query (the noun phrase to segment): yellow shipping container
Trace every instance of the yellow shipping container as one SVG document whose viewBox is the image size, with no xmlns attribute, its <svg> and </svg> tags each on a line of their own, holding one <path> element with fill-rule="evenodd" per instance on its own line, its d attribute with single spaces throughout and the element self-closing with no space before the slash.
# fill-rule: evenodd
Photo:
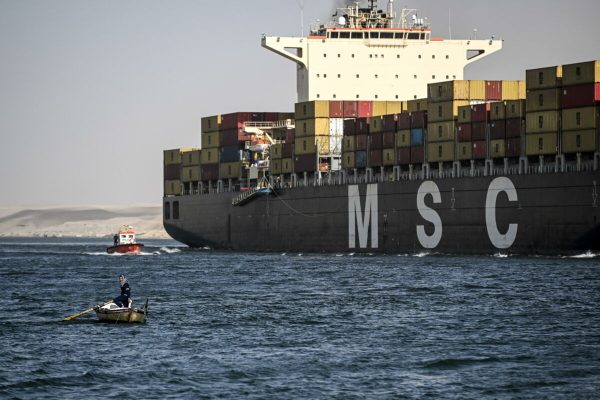
<svg viewBox="0 0 600 400">
<path fill-rule="evenodd" d="M 183 182 L 195 182 L 200 181 L 200 165 L 195 165 L 197 166 L 193 166 L 183 167 L 182 172 L 182 178 Z"/>
<path fill-rule="evenodd" d="M 355 151 L 355 136 L 345 136 L 343 137 L 342 146 L 342 151 L 345 152 Z"/>
<path fill-rule="evenodd" d="M 395 149 L 383 149 L 383 159 L 382 161 L 384 166 L 388 166 L 395 165 L 396 161 L 396 154 Z"/>
<path fill-rule="evenodd" d="M 459 142 L 458 145 L 457 159 L 462 161 L 463 160 L 471 160 L 472 158 L 472 142 Z"/>
<path fill-rule="evenodd" d="M 454 80 L 452 81 L 448 81 L 428 84 L 428 98 L 430 103 L 455 100 L 470 100 L 470 81 L 464 80 Z M 484 90 L 484 95 L 485 93 L 485 87 Z"/>
<path fill-rule="evenodd" d="M 212 164 L 217 163 L 219 162 L 220 152 L 218 148 L 206 148 L 208 149 L 203 149 L 202 148 L 200 157 L 201 163 L 202 164 Z"/>
<path fill-rule="evenodd" d="M 239 161 L 235 161 L 237 162 L 223 163 L 219 165 L 219 179 L 225 179 L 236 178 L 240 177 L 240 172 L 241 162 Z"/>
<path fill-rule="evenodd" d="M 180 164 L 182 163 L 182 159 L 181 154 L 182 152 L 194 150 L 190 148 L 181 148 L 183 149 L 179 149 L 165 150 L 163 151 L 164 159 L 164 165 L 169 165 Z"/>
<path fill-rule="evenodd" d="M 278 143 L 270 146 L 270 158 L 273 159 L 281 159 L 282 157 L 282 151 L 283 145 L 282 143 Z"/>
<path fill-rule="evenodd" d="M 173 195 L 180 195 L 181 193 L 181 181 L 177 180 L 168 180 L 164 182 L 164 193 L 166 196 Z"/>
<path fill-rule="evenodd" d="M 557 132 L 551 133 L 546 133 L 526 135 L 525 139 L 526 141 L 526 156 L 545 155 L 551 155 L 557 153 Z"/>
<path fill-rule="evenodd" d="M 355 153 L 353 152 L 344 152 L 342 155 L 342 168 L 355 168 Z"/>
<path fill-rule="evenodd" d="M 455 125 L 454 121 L 448 121 L 444 122 L 428 123 L 427 136 L 427 141 L 431 143 L 432 142 L 441 142 L 455 139 Z"/>
<path fill-rule="evenodd" d="M 214 115 L 216 116 L 212 116 L 201 118 L 201 132 L 203 133 L 218 132 L 220 128 L 221 120 L 221 115 Z"/>
<path fill-rule="evenodd" d="M 486 101 L 486 80 L 470 80 L 469 83 L 469 100 L 479 100 Z"/>
<path fill-rule="evenodd" d="M 382 116 L 387 114 L 387 101 L 372 101 L 372 115 L 373 117 Z"/>
<path fill-rule="evenodd" d="M 521 99 L 519 100 L 511 100 L 505 101 L 506 107 L 506 119 L 520 118 L 524 118 L 526 113 L 526 100 Z"/>
<path fill-rule="evenodd" d="M 411 131 L 409 130 L 401 130 L 397 132 L 396 133 L 396 147 L 406 147 L 410 146 L 411 142 Z"/>
<path fill-rule="evenodd" d="M 598 148 L 598 142 L 597 144 L 598 137 L 595 129 L 593 130 L 589 130 L 563 131 L 562 136 L 562 152 L 567 153 L 595 152 Z"/>
<path fill-rule="evenodd" d="M 382 116 L 376 116 L 368 118 L 369 128 L 369 132 L 372 133 L 379 133 L 383 131 L 384 125 L 384 121 Z"/>
<path fill-rule="evenodd" d="M 407 108 L 408 112 L 425 111 L 427 111 L 428 105 L 428 101 L 429 100 L 426 98 L 421 99 L 407 100 Z"/>
<path fill-rule="evenodd" d="M 455 145 L 454 141 L 447 142 L 429 143 L 427 147 L 428 162 L 446 162 L 454 160 L 454 153 Z"/>
<path fill-rule="evenodd" d="M 554 66 L 550 67 L 526 70 L 526 90 L 539 89 L 543 89 L 560 87 L 562 84 L 562 66 Z"/>
<path fill-rule="evenodd" d="M 502 100 L 511 100 L 526 99 L 526 88 L 525 81 L 519 80 L 507 80 L 502 82 Z"/>
<path fill-rule="evenodd" d="M 311 119 L 296 120 L 296 136 L 299 137 L 314 136 L 318 136 L 329 135 L 330 131 L 330 118 L 309 118 Z"/>
<path fill-rule="evenodd" d="M 453 120 L 457 118 L 459 114 L 459 107 L 463 107 L 470 104 L 468 100 L 456 100 L 452 101 L 433 103 L 429 104 L 428 109 L 428 122 L 435 122 L 448 121 Z"/>
<path fill-rule="evenodd" d="M 293 166 L 294 164 L 292 158 L 285 158 L 281 160 L 281 167 L 282 171 L 280 171 L 284 174 L 288 174 L 293 172 Z"/>
<path fill-rule="evenodd" d="M 281 159 L 271 159 L 270 161 L 269 170 L 270 174 L 274 175 L 278 175 L 282 173 L 281 171 L 282 171 L 281 165 L 282 161 Z"/>
<path fill-rule="evenodd" d="M 532 112 L 556 110 L 560 109 L 562 89 L 558 88 L 553 88 L 549 89 L 528 90 L 527 94 L 526 107 L 527 113 Z"/>
<path fill-rule="evenodd" d="M 386 115 L 394 114 L 398 114 L 405 110 L 406 108 L 406 101 L 403 102 L 399 101 L 387 101 L 386 104 Z"/>
<path fill-rule="evenodd" d="M 181 156 L 182 154 L 182 166 L 186 167 L 187 166 L 195 166 L 200 164 L 200 149 L 187 149 L 183 151 L 182 150 Z"/>
<path fill-rule="evenodd" d="M 329 101 L 309 101 L 311 102 L 295 103 L 295 119 L 323 118 L 329 118 Z"/>
<path fill-rule="evenodd" d="M 490 119 L 491 121 L 495 121 L 504 120 L 506 117 L 506 109 L 505 102 L 493 102 L 491 103 L 490 104 Z"/>
<path fill-rule="evenodd" d="M 469 103 L 469 105 L 465 105 L 459 106 L 457 112 L 458 112 L 457 117 L 458 122 L 461 123 L 470 123 L 471 121 L 472 107 Z"/>
<path fill-rule="evenodd" d="M 595 83 L 600 82 L 600 60 L 565 65 L 562 67 L 563 71 L 563 86 Z"/>
<path fill-rule="evenodd" d="M 329 154 L 330 136 L 312 136 L 306 137 L 296 138 L 295 143 L 295 154 L 298 155 L 310 154 L 314 154 L 318 152 L 319 155 L 324 155 Z"/>
<path fill-rule="evenodd" d="M 598 125 L 598 121 L 600 117 L 600 108 L 596 107 L 584 107 L 584 108 L 562 109 L 562 126 L 563 130 L 569 130 L 596 129 Z"/>
<path fill-rule="evenodd" d="M 505 157 L 506 153 L 506 141 L 503 139 L 500 139 L 496 140 L 491 140 L 490 143 L 490 154 L 492 158 L 501 158 Z"/>
<path fill-rule="evenodd" d="M 208 133 L 202 133 L 201 136 L 201 145 L 202 149 L 216 148 L 219 147 L 219 132 L 212 132 Z"/>
<path fill-rule="evenodd" d="M 552 132 L 557 132 L 558 130 L 560 111 L 542 111 L 544 112 L 526 113 L 526 134 L 532 134 Z"/>
</svg>

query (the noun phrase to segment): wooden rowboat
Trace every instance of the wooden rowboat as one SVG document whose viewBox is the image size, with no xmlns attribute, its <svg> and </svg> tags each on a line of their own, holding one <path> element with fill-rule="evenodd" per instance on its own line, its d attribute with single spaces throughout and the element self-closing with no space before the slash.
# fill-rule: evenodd
<svg viewBox="0 0 600 400">
<path fill-rule="evenodd" d="M 95 306 L 94 309 L 99 320 L 103 322 L 126 323 L 146 323 L 148 303 L 147 299 L 144 306 L 142 309 L 134 308 L 119 307 L 115 303 L 111 302 L 107 304 Z"/>
</svg>

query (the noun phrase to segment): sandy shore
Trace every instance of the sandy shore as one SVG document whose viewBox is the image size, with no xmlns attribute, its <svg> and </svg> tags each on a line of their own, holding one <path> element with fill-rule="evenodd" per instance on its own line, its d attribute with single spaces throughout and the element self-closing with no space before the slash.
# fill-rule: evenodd
<svg viewBox="0 0 600 400">
<path fill-rule="evenodd" d="M 0 237 L 111 237 L 123 225 L 132 225 L 140 238 L 169 238 L 162 225 L 162 206 L 148 205 L 138 205 L 136 206 L 92 206 L 70 207 L 10 208 L 0 208 Z"/>
</svg>

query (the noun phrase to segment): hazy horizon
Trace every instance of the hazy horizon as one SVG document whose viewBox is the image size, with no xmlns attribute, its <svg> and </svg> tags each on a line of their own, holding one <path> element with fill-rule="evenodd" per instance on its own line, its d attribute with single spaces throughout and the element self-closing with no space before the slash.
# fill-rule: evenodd
<svg viewBox="0 0 600 400">
<path fill-rule="evenodd" d="M 200 146 L 200 117 L 236 111 L 292 111 L 296 96 L 295 67 L 293 63 L 260 47 L 261 34 L 296 36 L 301 34 L 299 0 L 226 1 L 158 0 L 112 0 L 102 1 L 56 0 L 49 2 L 30 0 L 0 0 L 0 109 L 0 184 L 0 208 L 79 205 L 160 204 L 162 196 L 162 153 L 164 149 Z M 526 69 L 538 67 L 600 59 L 600 46 L 595 42 L 599 36 L 600 1 L 515 1 L 491 2 L 452 0 L 446 2 L 405 0 L 395 2 L 397 9 L 403 6 L 418 8 L 420 17 L 428 17 L 434 36 L 448 37 L 451 25 L 452 38 L 470 38 L 477 28 L 477 38 L 495 37 L 504 40 L 503 50 L 467 67 L 465 79 L 524 79 Z M 328 20 L 338 1 L 304 0 L 304 33 L 312 22 Z M 380 1 L 380 8 L 384 8 L 388 1 Z"/>
</svg>

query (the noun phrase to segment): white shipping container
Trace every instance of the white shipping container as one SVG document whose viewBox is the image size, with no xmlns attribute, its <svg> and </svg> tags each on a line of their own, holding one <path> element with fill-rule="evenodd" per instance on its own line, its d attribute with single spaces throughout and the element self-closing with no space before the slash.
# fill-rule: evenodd
<svg viewBox="0 0 600 400">
<path fill-rule="evenodd" d="M 335 155 L 341 155 L 342 153 L 342 149 L 343 135 L 341 134 L 337 134 L 333 135 L 334 134 L 330 135 L 330 154 Z"/>
<path fill-rule="evenodd" d="M 343 135 L 344 119 L 342 118 L 330 118 L 329 123 L 329 132 L 331 136 L 338 135 Z"/>
</svg>

